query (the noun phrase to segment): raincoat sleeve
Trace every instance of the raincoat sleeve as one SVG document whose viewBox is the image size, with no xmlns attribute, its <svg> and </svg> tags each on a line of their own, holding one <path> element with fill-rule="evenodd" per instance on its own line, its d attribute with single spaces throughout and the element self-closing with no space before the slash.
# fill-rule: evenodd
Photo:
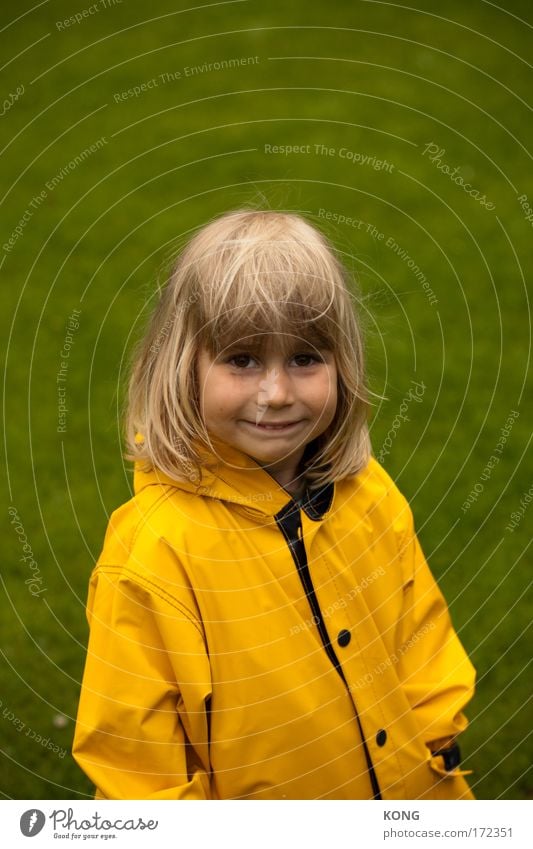
<svg viewBox="0 0 533 849">
<path fill-rule="evenodd" d="M 403 531 L 400 547 L 400 557 L 404 572 L 403 595 L 403 610 L 396 637 L 398 668 L 403 687 L 417 721 L 422 737 L 430 752 L 450 748 L 458 734 L 466 728 L 468 723 L 462 710 L 474 693 L 475 671 L 464 650 L 453 627 L 446 602 L 430 571 L 414 529 L 413 514 L 406 500 L 401 496 L 403 505 L 402 516 Z M 432 758 L 432 768 L 446 775 L 441 758 Z"/>
<path fill-rule="evenodd" d="M 134 574 L 125 567 L 97 567 L 91 579 L 87 612 L 91 629 L 73 746 L 74 758 L 96 787 L 96 798 L 124 799 L 210 799 L 207 711 L 209 694 L 209 676 L 201 628 L 191 611 L 159 587 L 151 586 L 147 577 Z"/>
</svg>

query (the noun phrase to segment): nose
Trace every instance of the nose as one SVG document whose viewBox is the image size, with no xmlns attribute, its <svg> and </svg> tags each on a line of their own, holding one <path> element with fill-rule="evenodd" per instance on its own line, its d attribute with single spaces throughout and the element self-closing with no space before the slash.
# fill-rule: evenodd
<svg viewBox="0 0 533 849">
<path fill-rule="evenodd" d="M 294 392 L 293 383 L 291 377 L 281 365 L 272 365 L 265 370 L 259 383 L 258 394 L 258 406 L 264 408 L 269 407 L 276 408 L 285 406 L 293 403 L 294 399 Z"/>
</svg>

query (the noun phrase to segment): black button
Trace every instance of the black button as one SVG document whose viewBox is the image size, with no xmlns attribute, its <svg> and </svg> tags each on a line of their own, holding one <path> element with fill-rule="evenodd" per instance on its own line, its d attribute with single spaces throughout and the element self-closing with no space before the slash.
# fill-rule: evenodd
<svg viewBox="0 0 533 849">
<path fill-rule="evenodd" d="M 344 629 L 339 632 L 337 639 L 338 643 L 342 648 L 348 645 L 351 639 L 351 635 L 349 631 Z"/>
<path fill-rule="evenodd" d="M 387 739 L 387 735 L 386 730 L 383 729 L 379 730 L 376 736 L 376 741 L 377 745 L 381 747 L 385 745 Z"/>
</svg>

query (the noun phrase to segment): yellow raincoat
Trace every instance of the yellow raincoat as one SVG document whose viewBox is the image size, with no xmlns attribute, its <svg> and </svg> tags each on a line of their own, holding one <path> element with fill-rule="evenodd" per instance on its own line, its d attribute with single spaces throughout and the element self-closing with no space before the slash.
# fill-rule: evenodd
<svg viewBox="0 0 533 849">
<path fill-rule="evenodd" d="M 112 514 L 101 555 L 91 578 L 88 603 L 90 636 L 73 749 L 74 758 L 96 786 L 96 798 L 129 799 L 474 799 L 462 772 L 446 754 L 431 754 L 448 747 L 468 723 L 461 710 L 473 695 L 475 673 L 453 629 L 445 601 L 430 572 L 415 535 L 410 507 L 381 466 L 372 458 L 364 470 L 298 502 L 249 456 L 216 442 L 216 455 L 224 461 L 199 481 L 179 483 L 158 472 L 135 472 L 135 496 Z"/>
</svg>

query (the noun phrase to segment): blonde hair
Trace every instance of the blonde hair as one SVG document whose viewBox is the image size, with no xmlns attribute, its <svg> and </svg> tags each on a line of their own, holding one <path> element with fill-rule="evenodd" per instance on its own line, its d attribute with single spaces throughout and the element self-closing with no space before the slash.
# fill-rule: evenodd
<svg viewBox="0 0 533 849">
<path fill-rule="evenodd" d="M 272 334 L 279 334 L 279 341 L 285 349 L 294 337 L 334 353 L 338 376 L 338 402 L 334 419 L 326 431 L 313 442 L 311 457 L 308 444 L 303 459 L 307 484 L 312 489 L 355 473 L 367 464 L 370 453 L 362 338 L 355 310 L 355 297 L 350 293 L 348 273 L 327 238 L 300 215 L 269 210 L 242 209 L 223 214 L 199 230 L 179 255 L 145 334 L 133 355 L 126 412 L 127 459 L 139 462 L 144 471 L 156 467 L 174 479 L 200 479 L 202 459 L 197 447 L 209 447 L 210 440 L 201 416 L 196 365 L 200 346 L 216 357 L 229 344 L 249 336 L 255 347 Z"/>
</svg>

